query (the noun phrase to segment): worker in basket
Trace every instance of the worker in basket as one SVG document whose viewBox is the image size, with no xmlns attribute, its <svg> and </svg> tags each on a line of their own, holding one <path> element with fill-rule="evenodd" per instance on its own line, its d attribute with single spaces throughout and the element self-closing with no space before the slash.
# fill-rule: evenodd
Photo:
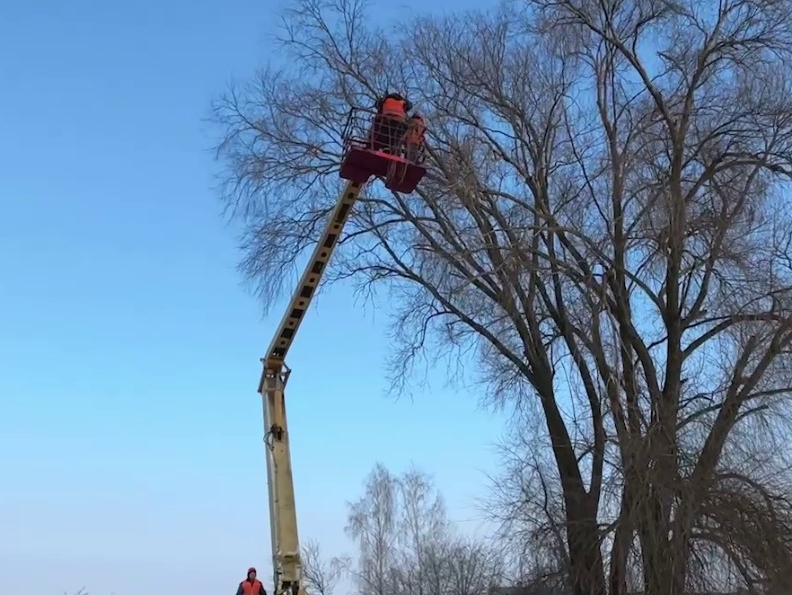
<svg viewBox="0 0 792 595">
<path fill-rule="evenodd" d="M 424 149 L 426 126 L 425 120 L 421 114 L 417 112 L 411 116 L 407 122 L 407 130 L 405 139 L 406 151 L 406 156 L 407 160 L 416 163 L 420 162 L 422 154 Z"/>
<path fill-rule="evenodd" d="M 399 155 L 402 150 L 402 145 L 407 129 L 407 114 L 412 108 L 411 103 L 399 93 L 389 93 L 376 102 L 377 112 L 374 119 L 372 131 L 372 141 L 373 149 L 395 155 Z"/>
<path fill-rule="evenodd" d="M 252 567 L 248 569 L 247 578 L 240 583 L 236 595 L 267 595 L 267 594 L 261 582 L 257 578 L 256 568 Z"/>
</svg>

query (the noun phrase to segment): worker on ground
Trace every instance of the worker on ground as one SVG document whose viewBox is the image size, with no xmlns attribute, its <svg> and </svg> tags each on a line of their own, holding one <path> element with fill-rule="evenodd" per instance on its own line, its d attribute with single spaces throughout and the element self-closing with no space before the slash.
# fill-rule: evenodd
<svg viewBox="0 0 792 595">
<path fill-rule="evenodd" d="M 377 113 L 374 119 L 372 134 L 374 150 L 385 152 L 395 155 L 401 154 L 402 145 L 407 128 L 407 112 L 412 109 L 411 103 L 399 93 L 389 93 L 376 102 Z"/>
<path fill-rule="evenodd" d="M 407 122 L 406 143 L 406 157 L 408 161 L 415 162 L 419 162 L 423 152 L 425 139 L 426 124 L 424 118 L 420 113 L 416 112 L 411 116 Z"/>
<path fill-rule="evenodd" d="M 236 595 L 267 595 L 262 583 L 256 578 L 257 575 L 255 567 L 248 568 L 247 578 L 240 583 Z"/>
</svg>

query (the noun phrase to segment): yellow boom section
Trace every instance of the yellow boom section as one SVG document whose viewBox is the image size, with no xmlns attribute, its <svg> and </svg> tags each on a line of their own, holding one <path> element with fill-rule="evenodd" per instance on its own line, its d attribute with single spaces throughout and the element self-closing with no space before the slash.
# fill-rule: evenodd
<svg viewBox="0 0 792 595">
<path fill-rule="evenodd" d="M 294 595 L 302 595 L 300 551 L 284 391 L 290 371 L 285 364 L 285 359 L 334 250 L 351 210 L 361 191 L 362 183 L 348 182 L 341 194 L 331 214 L 328 222 L 294 293 L 284 316 L 262 362 L 263 370 L 258 390 L 262 396 L 267 457 L 269 500 L 275 595 L 290 591 Z"/>
</svg>

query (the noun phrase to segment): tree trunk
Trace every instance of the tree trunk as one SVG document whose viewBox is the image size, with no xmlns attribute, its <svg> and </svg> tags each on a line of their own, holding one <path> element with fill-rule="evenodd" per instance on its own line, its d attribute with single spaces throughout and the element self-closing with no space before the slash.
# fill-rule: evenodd
<svg viewBox="0 0 792 595">
<path fill-rule="evenodd" d="M 604 573 L 604 567 L 600 545 L 599 534 L 596 521 L 596 517 L 585 495 L 579 505 L 567 510 L 567 537 L 570 556 L 570 578 L 574 595 L 607 595 L 607 589 Z"/>
</svg>

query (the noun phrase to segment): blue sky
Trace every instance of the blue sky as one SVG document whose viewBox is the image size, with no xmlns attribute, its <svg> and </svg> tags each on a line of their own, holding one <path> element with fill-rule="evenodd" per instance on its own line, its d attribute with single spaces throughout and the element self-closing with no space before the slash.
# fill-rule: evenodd
<svg viewBox="0 0 792 595">
<path fill-rule="evenodd" d="M 271 4 L 246 0 L 100 2 L 96 0 L 5 0 L 0 9 L 0 298 L 0 595 L 48 595 L 87 587 L 93 595 L 167 595 L 176 589 L 202 595 L 231 592 L 247 566 L 255 563 L 268 583 L 269 538 L 260 405 L 256 392 L 259 361 L 281 312 L 262 320 L 258 303 L 239 284 L 234 232 L 222 223 L 212 181 L 211 133 L 202 121 L 213 98 L 231 77 L 245 77 L 272 55 L 266 36 L 275 18 Z M 457 519 L 472 519 L 501 425 L 492 415 L 477 409 L 475 396 L 438 389 L 397 403 L 384 397 L 382 375 L 386 348 L 381 317 L 361 310 L 341 286 L 319 299 L 290 357 L 289 411 L 302 537 L 320 540 L 328 554 L 348 550 L 343 533 L 345 503 L 359 495 L 364 475 L 377 460 L 399 471 L 413 462 L 435 475 Z"/>
</svg>

